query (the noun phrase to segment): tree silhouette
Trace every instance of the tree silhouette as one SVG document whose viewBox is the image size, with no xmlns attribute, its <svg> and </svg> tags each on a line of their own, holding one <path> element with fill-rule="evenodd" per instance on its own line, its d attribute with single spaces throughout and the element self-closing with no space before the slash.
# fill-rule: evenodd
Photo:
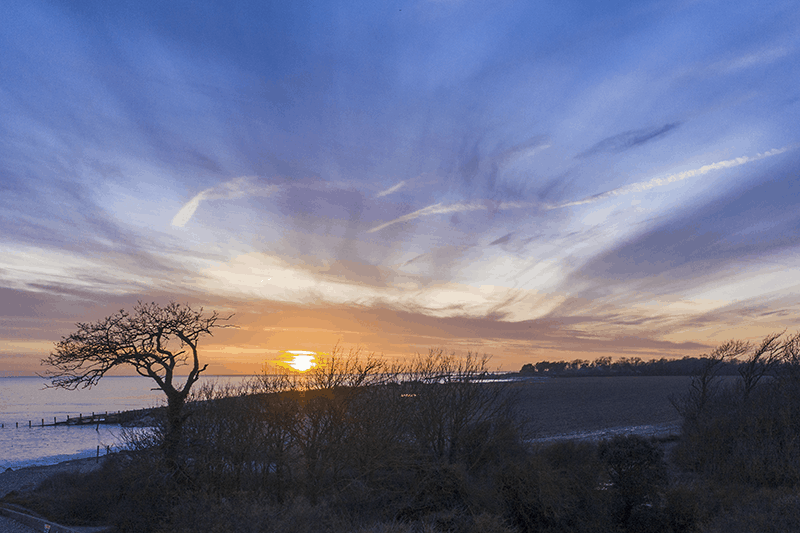
<svg viewBox="0 0 800 533">
<path fill-rule="evenodd" d="M 50 386 L 73 390 L 93 386 L 112 368 L 129 365 L 139 374 L 153 379 L 167 397 L 166 425 L 163 446 L 168 466 L 175 472 L 181 443 L 182 427 L 184 420 L 183 407 L 191 388 L 208 365 L 200 365 L 197 349 L 200 337 L 212 334 L 212 329 L 222 327 L 218 322 L 228 320 L 230 316 L 223 318 L 214 312 L 204 317 L 202 308 L 196 311 L 187 304 L 170 303 L 166 306 L 138 302 L 131 314 L 123 310 L 95 323 L 77 323 L 77 330 L 57 343 L 54 351 L 41 363 L 53 367 L 44 373 L 52 381 Z M 189 366 L 188 375 L 182 385 L 176 381 L 176 368 Z"/>
</svg>

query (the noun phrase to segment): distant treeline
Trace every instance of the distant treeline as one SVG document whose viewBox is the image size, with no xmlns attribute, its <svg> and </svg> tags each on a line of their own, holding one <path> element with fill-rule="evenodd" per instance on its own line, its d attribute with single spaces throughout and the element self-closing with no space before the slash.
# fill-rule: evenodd
<svg viewBox="0 0 800 533">
<path fill-rule="evenodd" d="M 533 375 L 540 376 L 574 377 L 593 376 L 689 376 L 696 375 L 708 361 L 707 357 L 687 357 L 679 359 L 654 359 L 645 361 L 637 357 L 629 358 L 624 357 L 614 360 L 610 357 L 599 357 L 593 361 L 577 359 L 572 361 L 546 361 L 524 364 L 518 375 L 527 376 Z M 718 375 L 737 375 L 740 363 L 735 360 L 724 362 L 719 369 Z"/>
</svg>

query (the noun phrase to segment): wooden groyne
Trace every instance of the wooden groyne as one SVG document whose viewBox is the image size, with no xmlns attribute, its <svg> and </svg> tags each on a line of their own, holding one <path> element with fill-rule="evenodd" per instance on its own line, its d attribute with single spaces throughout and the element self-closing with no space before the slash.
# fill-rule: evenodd
<svg viewBox="0 0 800 533">
<path fill-rule="evenodd" d="M 34 420 L 27 420 L 22 423 L 18 422 L 11 423 L 0 423 L 0 428 L 7 426 L 16 428 L 25 427 L 31 428 L 38 427 L 70 426 L 85 425 L 150 425 L 162 407 L 123 411 L 85 414 L 80 413 L 76 416 L 68 415 L 64 418 L 53 417 L 52 421 L 48 418 L 41 418 Z"/>
</svg>

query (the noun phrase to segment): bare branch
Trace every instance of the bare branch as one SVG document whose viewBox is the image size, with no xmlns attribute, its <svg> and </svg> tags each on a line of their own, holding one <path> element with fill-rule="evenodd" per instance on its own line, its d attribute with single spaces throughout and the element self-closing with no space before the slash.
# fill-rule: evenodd
<svg viewBox="0 0 800 533">
<path fill-rule="evenodd" d="M 739 366 L 738 371 L 741 377 L 743 394 L 744 398 L 747 399 L 762 377 L 766 374 L 780 361 L 780 357 L 784 347 L 781 342 L 781 338 L 784 332 L 771 334 L 764 338 L 759 345 L 755 347 Z"/>
<path fill-rule="evenodd" d="M 77 323 L 77 330 L 57 343 L 54 351 L 41 362 L 49 367 L 44 373 L 50 380 L 50 386 L 71 389 L 92 387 L 111 369 L 121 366 L 132 366 L 139 375 L 151 377 L 168 398 L 168 430 L 165 444 L 170 460 L 174 462 L 182 421 L 181 410 L 192 386 L 207 367 L 200 364 L 197 348 L 199 340 L 203 335 L 211 335 L 214 328 L 224 327 L 217 322 L 228 320 L 232 317 L 221 318 L 215 311 L 209 316 L 204 316 L 202 308 L 195 310 L 188 305 L 172 302 L 165 306 L 139 301 L 130 314 L 124 310 L 94 323 Z M 173 384 L 176 367 L 190 365 L 187 381 L 180 389 Z M 187 347 L 192 355 L 189 362 Z"/>
</svg>

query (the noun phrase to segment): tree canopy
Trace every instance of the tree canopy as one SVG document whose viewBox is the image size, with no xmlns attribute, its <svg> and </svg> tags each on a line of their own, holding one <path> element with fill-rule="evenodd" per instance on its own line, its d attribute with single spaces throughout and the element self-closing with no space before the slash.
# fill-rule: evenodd
<svg viewBox="0 0 800 533">
<path fill-rule="evenodd" d="M 173 302 L 163 307 L 155 303 L 138 302 L 131 314 L 123 310 L 94 323 L 77 323 L 77 330 L 56 344 L 56 349 L 42 363 L 52 367 L 44 373 L 51 379 L 52 386 L 72 389 L 94 386 L 111 368 L 130 364 L 140 375 L 152 378 L 163 391 L 171 385 L 177 368 L 191 365 L 184 388 L 188 390 L 208 365 L 201 366 L 197 350 L 199 340 L 202 335 L 211 335 L 214 328 L 225 327 L 217 323 L 231 318 L 221 318 L 215 311 L 209 316 L 203 316 L 203 309 L 193 310 L 190 306 Z"/>
<path fill-rule="evenodd" d="M 57 343 L 54 350 L 42 363 L 51 367 L 45 373 L 51 381 L 51 386 L 69 389 L 92 387 L 109 371 L 120 366 L 132 366 L 138 374 L 153 379 L 167 397 L 167 424 L 164 444 L 168 458 L 174 462 L 178 450 L 183 419 L 182 408 L 192 386 L 207 367 L 201 364 L 198 353 L 198 344 L 201 337 L 213 334 L 211 330 L 227 326 L 219 323 L 232 318 L 220 316 L 216 311 L 204 316 L 202 308 L 195 310 L 188 305 L 171 302 L 165 306 L 154 303 L 138 303 L 131 314 L 123 310 L 94 323 L 77 323 L 77 330 Z M 183 385 L 175 383 L 176 371 L 189 367 Z"/>
</svg>

